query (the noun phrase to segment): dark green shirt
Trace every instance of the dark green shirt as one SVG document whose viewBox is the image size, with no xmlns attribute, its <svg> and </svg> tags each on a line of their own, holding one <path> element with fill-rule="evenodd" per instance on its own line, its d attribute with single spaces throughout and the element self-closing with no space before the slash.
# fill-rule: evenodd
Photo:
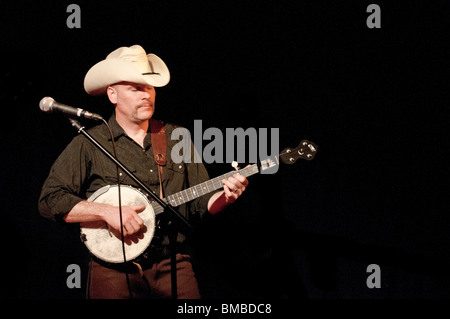
<svg viewBox="0 0 450 319">
<path fill-rule="evenodd" d="M 77 135 L 57 159 L 51 168 L 49 175 L 43 186 L 38 205 L 41 215 L 50 219 L 59 220 L 66 214 L 79 202 L 86 199 L 97 190 L 106 185 L 117 185 L 116 165 L 99 150 L 84 135 Z M 115 140 L 118 160 L 149 188 L 158 194 L 160 186 L 157 165 L 154 158 L 150 132 L 145 136 L 143 148 L 129 137 L 119 125 L 113 115 L 108 121 Z M 167 161 L 163 171 L 163 188 L 165 197 L 172 194 L 210 179 L 203 163 L 174 163 L 170 156 L 172 148 L 180 141 L 171 139 L 171 133 L 177 127 L 171 124 L 165 124 L 167 140 Z M 198 221 L 207 211 L 207 204 L 213 193 L 209 193 L 186 204 L 176 207 L 177 211 L 190 221 Z M 114 155 L 111 140 L 111 136 L 105 124 L 100 124 L 87 131 L 105 148 Z M 126 173 L 121 172 L 120 180 L 122 185 L 138 186 Z"/>
</svg>

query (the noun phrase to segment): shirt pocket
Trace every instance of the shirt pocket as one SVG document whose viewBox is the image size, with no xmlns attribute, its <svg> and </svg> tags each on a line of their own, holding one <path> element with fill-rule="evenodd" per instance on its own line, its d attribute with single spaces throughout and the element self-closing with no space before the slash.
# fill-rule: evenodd
<svg viewBox="0 0 450 319">
<path fill-rule="evenodd" d="M 177 164 L 170 161 L 164 168 L 163 177 L 163 182 L 166 190 L 166 194 L 172 194 L 178 192 L 182 190 L 187 186 L 186 182 L 186 178 L 187 171 L 184 164 L 182 163 Z"/>
<path fill-rule="evenodd" d="M 176 176 L 180 176 L 176 174 L 180 174 L 182 176 L 186 175 L 185 174 L 185 165 L 182 163 L 177 164 L 173 162 L 170 162 L 165 168 L 171 173 L 175 175 Z"/>
</svg>

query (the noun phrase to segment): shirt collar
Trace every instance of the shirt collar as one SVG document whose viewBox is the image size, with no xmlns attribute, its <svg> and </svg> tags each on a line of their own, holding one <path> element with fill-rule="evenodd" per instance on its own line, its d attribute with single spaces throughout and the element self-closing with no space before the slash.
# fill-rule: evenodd
<svg viewBox="0 0 450 319">
<path fill-rule="evenodd" d="M 109 117 L 108 123 L 111 129 L 114 140 L 116 140 L 123 135 L 124 136 L 126 136 L 126 134 L 123 128 L 118 124 L 116 119 L 115 116 L 115 112 L 113 112 L 113 113 L 110 118 Z M 111 140 L 111 136 L 108 136 L 108 140 L 110 141 Z"/>
<path fill-rule="evenodd" d="M 113 136 L 115 141 L 122 136 L 127 136 L 126 132 L 124 130 L 118 123 L 115 116 L 115 112 L 113 112 L 113 113 L 109 119 L 108 121 L 108 125 L 110 126 L 112 133 Z M 110 141 L 111 141 L 111 137 L 109 134 L 108 139 Z M 150 131 L 150 127 L 149 125 L 148 132 Z"/>
</svg>

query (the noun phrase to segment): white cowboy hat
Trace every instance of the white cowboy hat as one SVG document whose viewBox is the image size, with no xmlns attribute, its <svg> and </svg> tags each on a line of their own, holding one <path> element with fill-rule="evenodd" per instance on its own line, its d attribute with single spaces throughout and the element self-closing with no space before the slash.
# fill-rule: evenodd
<svg viewBox="0 0 450 319">
<path fill-rule="evenodd" d="M 163 60 L 154 54 L 147 54 L 143 48 L 139 45 L 134 45 L 130 47 L 122 47 L 117 49 L 109 54 L 106 59 L 94 65 L 87 73 L 84 80 L 84 87 L 87 93 L 91 95 L 100 95 L 105 94 L 108 86 L 123 81 L 150 85 L 156 87 L 161 87 L 166 85 L 170 79 L 170 74 L 168 69 Z"/>
</svg>

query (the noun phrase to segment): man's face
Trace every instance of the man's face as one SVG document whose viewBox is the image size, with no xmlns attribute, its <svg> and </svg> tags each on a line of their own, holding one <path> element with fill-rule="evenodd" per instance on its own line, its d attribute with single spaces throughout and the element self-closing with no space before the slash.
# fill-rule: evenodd
<svg viewBox="0 0 450 319">
<path fill-rule="evenodd" d="M 110 102 L 116 105 L 116 116 L 118 118 L 136 123 L 141 123 L 151 118 L 155 110 L 155 97 L 156 93 L 154 87 L 149 85 L 126 82 L 121 82 L 108 87 L 107 92 Z"/>
</svg>

